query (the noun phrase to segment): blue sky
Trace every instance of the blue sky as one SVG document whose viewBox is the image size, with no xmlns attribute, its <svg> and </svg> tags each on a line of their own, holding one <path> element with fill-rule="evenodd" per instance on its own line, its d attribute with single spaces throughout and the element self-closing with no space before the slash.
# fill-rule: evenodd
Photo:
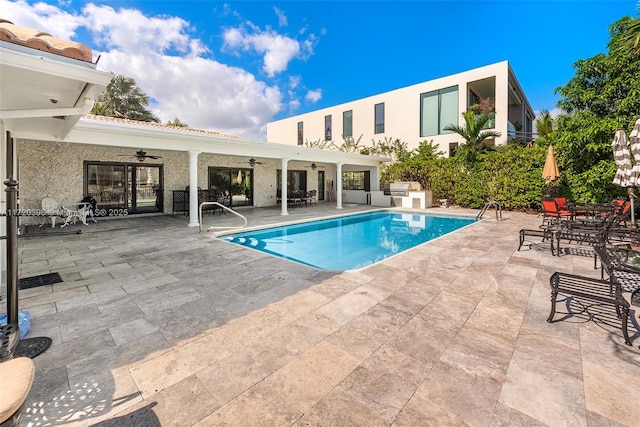
<svg viewBox="0 0 640 427">
<path fill-rule="evenodd" d="M 100 58 L 98 69 L 132 77 L 153 100 L 152 110 L 165 122 L 177 117 L 192 127 L 225 132 L 252 139 L 265 140 L 267 122 L 353 100 L 505 60 L 509 61 L 534 110 L 554 110 L 558 99 L 553 90 L 566 84 L 574 74 L 573 63 L 607 51 L 608 26 L 625 15 L 638 16 L 637 0 L 525 1 L 237 1 L 173 0 L 61 1 L 0 0 L 0 17 L 18 25 L 45 31 L 55 36 L 84 43 Z"/>
</svg>

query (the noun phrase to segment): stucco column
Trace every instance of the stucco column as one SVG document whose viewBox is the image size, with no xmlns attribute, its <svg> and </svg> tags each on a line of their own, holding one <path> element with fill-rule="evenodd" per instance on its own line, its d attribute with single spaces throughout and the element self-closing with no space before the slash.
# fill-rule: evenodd
<svg viewBox="0 0 640 427">
<path fill-rule="evenodd" d="M 188 226 L 193 227 L 199 227 L 198 212 L 198 155 L 201 153 L 197 151 L 189 151 L 189 222 Z"/>
<path fill-rule="evenodd" d="M 336 166 L 336 174 L 337 172 L 336 181 L 336 209 L 343 209 L 342 202 L 342 169 L 343 163 L 337 163 Z"/>
<path fill-rule="evenodd" d="M 281 185 L 281 215 L 285 216 L 288 215 L 287 206 L 287 194 L 288 186 L 287 188 L 288 163 L 289 159 L 283 157 L 282 162 Z"/>
</svg>

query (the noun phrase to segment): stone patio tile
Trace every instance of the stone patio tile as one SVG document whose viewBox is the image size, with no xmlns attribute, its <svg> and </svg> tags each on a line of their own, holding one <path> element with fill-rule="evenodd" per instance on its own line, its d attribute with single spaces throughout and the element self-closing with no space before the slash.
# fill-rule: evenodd
<svg viewBox="0 0 640 427">
<path fill-rule="evenodd" d="M 513 426 L 534 427 L 544 427 L 548 425 L 523 413 L 498 402 L 491 420 L 490 427 L 509 427 Z"/>
<path fill-rule="evenodd" d="M 57 292 L 52 292 L 50 286 L 46 287 L 39 287 L 44 289 L 32 288 L 37 290 L 32 293 L 28 292 L 32 289 L 19 291 L 20 301 L 20 308 L 28 309 L 33 306 L 40 306 L 46 304 L 54 303 L 75 297 L 88 294 L 86 287 L 79 287 Z"/>
<path fill-rule="evenodd" d="M 366 360 L 341 382 L 341 387 L 358 400 L 381 415 L 390 425 L 396 418 L 426 376 L 429 366 L 400 352 L 389 346 L 383 346 Z"/>
<path fill-rule="evenodd" d="M 182 426 L 192 426 L 204 418 L 213 410 L 217 409 L 219 405 L 199 380 L 193 375 L 152 396 L 138 403 L 122 412 L 118 413 L 116 417 L 111 419 L 114 425 L 125 425 L 138 426 L 147 425 L 152 426 L 156 425 L 181 427 Z"/>
<path fill-rule="evenodd" d="M 143 292 L 136 294 L 136 304 L 147 316 L 156 313 L 160 313 L 169 308 L 187 304 L 202 297 L 201 293 L 189 286 L 160 286 L 151 292 Z"/>
<path fill-rule="evenodd" d="M 76 309 L 76 308 L 88 305 L 98 305 L 110 302 L 114 300 L 123 298 L 126 294 L 120 287 L 115 289 L 109 289 L 99 292 L 84 293 L 78 296 L 60 301 L 56 303 L 57 311 L 60 312 L 68 310 Z"/>
<path fill-rule="evenodd" d="M 95 334 L 104 336 L 108 334 L 108 329 L 115 326 L 134 320 L 141 317 L 142 313 L 134 302 L 125 299 L 113 305 L 111 309 L 104 313 L 100 312 L 96 306 L 97 315 L 80 315 L 86 313 L 84 306 L 77 309 L 62 312 L 73 319 L 60 323 L 62 339 L 65 341 L 83 337 Z"/>
<path fill-rule="evenodd" d="M 216 361 L 209 367 L 198 372 L 197 375 L 220 404 L 225 404 L 256 384 L 262 381 L 271 374 L 281 368 L 294 359 L 294 355 L 267 339 L 248 343 L 246 347 L 220 360 Z"/>
<path fill-rule="evenodd" d="M 359 359 L 364 359 L 368 357 L 389 339 L 392 335 L 409 321 L 422 306 L 410 302 L 392 295 L 347 324 L 327 338 L 327 342 L 331 343 Z"/>
<path fill-rule="evenodd" d="M 385 420 L 376 412 L 345 391 L 341 386 L 337 386 L 333 390 L 323 397 L 320 401 L 304 414 L 305 415 L 292 425 L 296 427 L 309 426 L 356 426 L 379 427 L 389 426 L 389 423 Z"/>
<path fill-rule="evenodd" d="M 135 341 L 140 339 L 140 338 L 158 331 L 158 327 L 149 323 L 146 319 L 142 318 L 143 319 L 137 319 L 108 328 L 116 345 L 116 346 Z"/>
<path fill-rule="evenodd" d="M 351 292 L 338 298 L 318 309 L 318 313 L 331 317 L 339 323 L 345 324 L 379 302 L 383 298 L 378 295 L 363 291 L 359 288 Z"/>
<path fill-rule="evenodd" d="M 529 371 L 526 364 L 519 363 L 517 359 L 512 359 L 511 363 L 507 372 L 507 379 L 502 388 L 500 395 L 500 402 L 548 425 L 562 425 L 571 426 L 586 425 L 585 416 L 585 398 L 583 384 L 581 380 L 555 370 L 553 364 L 547 361 L 545 374 Z"/>
<path fill-rule="evenodd" d="M 513 354 L 516 341 L 515 339 L 507 339 L 487 331 L 469 328 L 465 325 L 456 338 L 446 350 L 439 360 L 451 366 L 477 376 L 486 376 L 504 382 L 509 365 Z"/>
<path fill-rule="evenodd" d="M 180 280 L 174 276 L 169 274 L 165 274 L 165 275 L 158 277 L 143 280 L 123 285 L 122 288 L 129 294 L 140 292 L 146 290 L 150 288 L 154 288 L 169 284 L 178 282 Z"/>
<path fill-rule="evenodd" d="M 275 372 L 266 379 L 265 383 L 282 395 L 304 414 L 356 368 L 361 361 L 324 341 L 316 345 Z"/>
<path fill-rule="evenodd" d="M 274 312 L 279 314 L 284 319 L 291 321 L 296 320 L 305 316 L 330 302 L 332 300 L 325 296 L 310 290 L 306 290 L 288 296 L 277 302 L 269 304 L 269 309 Z"/>
<path fill-rule="evenodd" d="M 640 387 L 637 383 L 637 376 L 628 374 L 629 372 L 614 370 L 588 362 L 583 362 L 584 388 L 586 409 L 622 424 L 630 426 L 636 424 L 640 418 L 640 409 L 638 405 L 638 397 L 640 393 Z"/>
<path fill-rule="evenodd" d="M 311 290 L 332 299 L 348 293 L 356 289 L 363 284 L 353 280 L 353 275 L 348 278 L 342 275 L 338 276 L 332 277 L 319 283 L 311 288 L 309 289 Z"/>
<path fill-rule="evenodd" d="M 88 284 L 88 288 L 92 293 L 101 292 L 105 292 L 115 290 L 119 290 L 124 291 L 124 286 L 146 280 L 145 276 L 141 274 L 132 272 L 132 274 L 114 278 L 111 274 L 103 273 L 107 275 L 105 279 Z M 90 277 L 87 281 L 91 280 L 94 277 Z"/>
<path fill-rule="evenodd" d="M 261 382 L 251 388 L 193 426 L 195 427 L 216 426 L 263 426 L 290 425 L 303 415 L 285 399 L 264 382 Z"/>
<path fill-rule="evenodd" d="M 133 268 L 129 264 L 125 263 L 120 263 L 116 264 L 112 264 L 107 266 L 98 267 L 94 268 L 90 268 L 80 271 L 81 278 L 88 278 L 95 275 L 105 273 L 120 272 L 123 270 L 127 270 Z"/>
<path fill-rule="evenodd" d="M 406 406 L 396 419 L 393 425 L 395 427 L 405 427 L 426 426 L 430 427 L 451 426 L 466 427 L 470 425 L 460 416 L 445 407 L 442 407 L 432 400 L 429 395 L 418 389 Z"/>
<path fill-rule="evenodd" d="M 470 371 L 465 367 L 453 366 L 445 362 L 438 362 L 430 372 L 426 380 L 421 384 L 416 393 L 423 400 L 429 400 L 446 414 L 447 418 L 451 417 L 454 421 L 461 419 L 470 425 L 489 425 L 495 407 L 502 387 L 502 382 L 490 376 L 480 376 Z M 528 393 L 524 392 L 523 399 Z"/>
</svg>

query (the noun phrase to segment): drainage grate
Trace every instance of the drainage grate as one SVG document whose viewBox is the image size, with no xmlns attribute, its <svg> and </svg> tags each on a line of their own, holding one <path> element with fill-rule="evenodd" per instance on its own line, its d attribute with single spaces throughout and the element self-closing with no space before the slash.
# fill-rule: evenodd
<svg viewBox="0 0 640 427">
<path fill-rule="evenodd" d="M 23 278 L 19 279 L 19 290 L 32 288 L 63 282 L 63 281 L 59 273 L 55 272 L 31 277 Z"/>
</svg>

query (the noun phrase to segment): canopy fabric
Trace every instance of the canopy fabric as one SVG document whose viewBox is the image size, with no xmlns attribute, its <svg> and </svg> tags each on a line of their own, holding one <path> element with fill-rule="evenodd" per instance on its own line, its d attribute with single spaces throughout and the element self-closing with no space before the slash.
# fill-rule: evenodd
<svg viewBox="0 0 640 427">
<path fill-rule="evenodd" d="M 542 174 L 542 177 L 548 182 L 553 182 L 557 181 L 560 177 L 560 175 L 558 167 L 553 148 L 554 147 L 550 145 L 548 149 L 547 155 Z"/>
<path fill-rule="evenodd" d="M 634 126 L 630 135 L 630 143 L 631 152 L 635 160 L 635 163 L 632 169 L 632 173 L 631 180 L 633 185 L 637 185 L 640 181 L 640 116 Z"/>
<path fill-rule="evenodd" d="M 629 151 L 629 142 L 623 129 L 618 129 L 615 133 L 612 145 L 614 160 L 618 167 L 618 169 L 614 177 L 613 183 L 622 187 L 630 187 L 634 186 L 634 182 L 632 174 L 633 173 L 630 159 L 631 155 Z M 640 157 L 640 150 L 638 153 Z"/>
</svg>

